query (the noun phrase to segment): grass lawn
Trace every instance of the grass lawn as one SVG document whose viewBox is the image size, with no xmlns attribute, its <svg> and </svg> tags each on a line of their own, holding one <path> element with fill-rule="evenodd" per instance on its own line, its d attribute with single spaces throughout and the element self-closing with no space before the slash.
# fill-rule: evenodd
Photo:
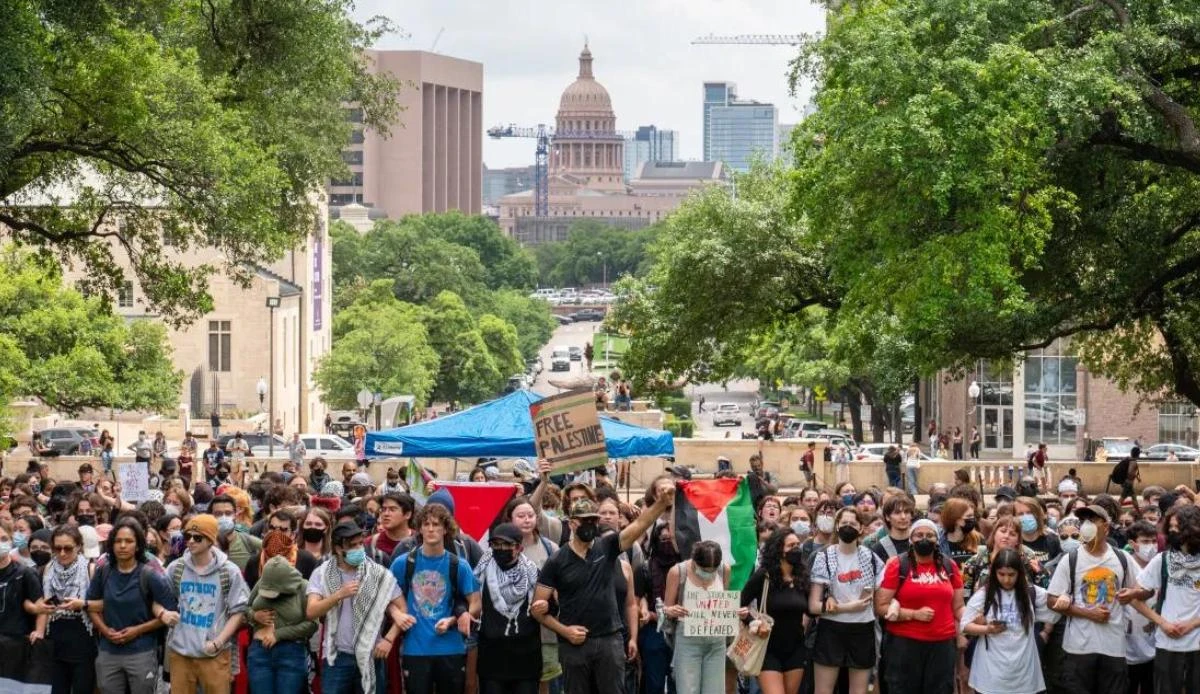
<svg viewBox="0 0 1200 694">
<path fill-rule="evenodd" d="M 621 358 L 628 349 L 629 343 L 629 338 L 624 336 L 596 333 L 593 340 L 593 370 L 607 370 L 617 366 Z M 606 351 L 608 359 L 606 361 Z"/>
</svg>

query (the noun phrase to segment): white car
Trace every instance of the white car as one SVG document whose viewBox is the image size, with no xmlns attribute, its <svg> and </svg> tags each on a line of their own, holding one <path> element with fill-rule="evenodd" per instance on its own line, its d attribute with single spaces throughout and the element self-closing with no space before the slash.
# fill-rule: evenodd
<svg viewBox="0 0 1200 694">
<path fill-rule="evenodd" d="M 306 450 L 305 459 L 310 460 L 317 457 L 322 457 L 328 460 L 355 460 L 355 456 L 353 444 L 339 436 L 327 434 L 300 434 L 300 440 L 304 443 Z M 268 455 L 269 450 L 268 446 L 254 446 L 251 453 L 256 457 L 264 457 Z M 275 457 L 287 457 L 286 445 L 282 448 L 277 444 L 275 451 Z"/>
<path fill-rule="evenodd" d="M 884 443 L 870 443 L 868 444 L 863 444 L 859 447 L 854 456 L 854 460 L 881 461 L 888 448 L 896 444 Z M 932 457 L 922 451 L 920 458 L 922 462 L 945 462 L 945 459 Z M 898 446 L 903 461 L 906 455 L 907 446 Z"/>
<path fill-rule="evenodd" d="M 742 422 L 742 418 L 739 406 L 735 403 L 719 403 L 713 412 L 712 417 L 713 426 L 720 426 L 724 425 L 741 426 Z"/>
</svg>

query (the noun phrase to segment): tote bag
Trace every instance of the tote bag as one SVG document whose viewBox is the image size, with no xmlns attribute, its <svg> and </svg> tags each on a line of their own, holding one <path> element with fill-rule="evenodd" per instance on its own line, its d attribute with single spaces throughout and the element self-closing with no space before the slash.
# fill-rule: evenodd
<svg viewBox="0 0 1200 694">
<path fill-rule="evenodd" d="M 740 674 L 752 676 L 757 676 L 761 671 L 769 638 L 756 635 L 751 632 L 748 624 L 741 623 L 736 637 L 727 650 L 728 658 Z M 770 585 L 768 577 L 765 581 L 762 599 L 762 612 L 757 612 L 751 607 L 751 620 L 758 619 L 773 627 L 773 619 L 765 612 Z"/>
</svg>

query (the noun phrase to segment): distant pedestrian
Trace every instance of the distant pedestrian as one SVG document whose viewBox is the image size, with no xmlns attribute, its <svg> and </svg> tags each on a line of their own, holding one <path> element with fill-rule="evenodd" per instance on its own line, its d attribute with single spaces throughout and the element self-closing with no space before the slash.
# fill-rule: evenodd
<svg viewBox="0 0 1200 694">
<path fill-rule="evenodd" d="M 973 459 L 978 459 L 980 454 L 981 440 L 981 435 L 977 426 L 973 426 L 972 428 L 970 440 L 970 457 Z"/>
<path fill-rule="evenodd" d="M 963 447 L 964 440 L 963 433 L 960 427 L 955 426 L 952 435 L 952 454 L 954 460 L 963 460 Z"/>
<path fill-rule="evenodd" d="M 698 409 L 699 413 L 705 413 L 705 404 L 706 400 L 704 395 L 700 395 L 698 402 Z"/>
<path fill-rule="evenodd" d="M 221 421 L 218 412 L 214 409 L 211 414 L 210 419 L 210 439 L 216 441 L 220 435 Z"/>
<path fill-rule="evenodd" d="M 324 421 L 324 428 L 326 434 L 333 434 L 333 421 L 331 413 L 326 413 Z"/>
</svg>

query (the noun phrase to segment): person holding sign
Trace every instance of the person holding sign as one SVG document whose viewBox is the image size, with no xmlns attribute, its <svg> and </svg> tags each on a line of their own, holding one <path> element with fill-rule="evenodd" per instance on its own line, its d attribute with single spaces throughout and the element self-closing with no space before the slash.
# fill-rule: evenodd
<svg viewBox="0 0 1200 694">
<path fill-rule="evenodd" d="M 698 694 L 722 694 L 725 690 L 725 659 L 726 639 L 737 634 L 738 591 L 727 593 L 725 589 L 729 576 L 729 567 L 723 564 L 721 548 L 716 542 L 708 540 L 694 543 L 691 559 L 680 563 L 669 570 L 665 587 L 665 613 L 675 624 L 675 642 L 672 663 L 677 691 Z"/>
</svg>

